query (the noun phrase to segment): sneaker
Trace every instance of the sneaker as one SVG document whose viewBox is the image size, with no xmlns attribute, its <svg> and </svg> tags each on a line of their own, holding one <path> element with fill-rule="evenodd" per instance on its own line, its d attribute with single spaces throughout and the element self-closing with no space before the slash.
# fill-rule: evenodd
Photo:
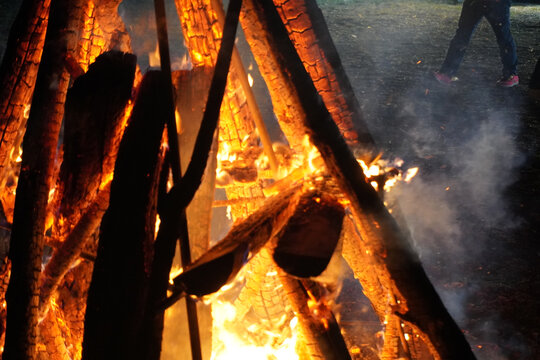
<svg viewBox="0 0 540 360">
<path fill-rule="evenodd" d="M 497 85 L 502 87 L 509 88 L 515 86 L 519 84 L 519 77 L 516 75 L 511 75 L 507 77 L 502 77 L 501 79 L 497 81 Z"/>
<path fill-rule="evenodd" d="M 440 83 L 445 85 L 449 85 L 454 82 L 459 80 L 458 79 L 458 78 L 454 76 L 450 76 L 440 72 L 434 72 L 434 76 L 436 80 Z"/>
</svg>

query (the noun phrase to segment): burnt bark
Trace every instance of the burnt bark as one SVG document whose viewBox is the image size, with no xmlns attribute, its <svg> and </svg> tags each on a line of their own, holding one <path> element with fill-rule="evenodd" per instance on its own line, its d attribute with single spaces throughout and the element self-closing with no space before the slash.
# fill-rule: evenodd
<svg viewBox="0 0 540 360">
<path fill-rule="evenodd" d="M 50 0 L 43 1 L 39 0 L 24 0 L 9 34 L 7 46 L 0 69 L 0 184 L 2 188 L 6 180 L 6 169 L 9 165 L 11 152 L 15 150 L 23 134 L 26 123 L 24 116 L 25 107 L 29 106 L 37 77 L 38 69 L 43 49 L 49 14 Z"/>
<path fill-rule="evenodd" d="M 329 172 L 336 180 L 341 190 L 351 203 L 351 210 L 362 237 L 369 243 L 370 251 L 376 259 L 377 268 L 388 273 L 393 283 L 393 289 L 399 302 L 394 309 L 395 313 L 418 329 L 431 346 L 436 358 L 449 359 L 474 359 L 475 357 L 463 334 L 446 309 L 424 271 L 417 255 L 380 199 L 375 191 L 367 182 L 361 169 L 323 103 L 301 62 L 272 2 L 268 0 L 255 2 L 255 7 L 270 30 L 271 40 L 280 53 L 280 65 L 287 69 L 294 84 L 306 116 L 303 121 L 312 141 L 322 154 Z"/>
<path fill-rule="evenodd" d="M 43 250 L 46 210 L 58 139 L 63 113 L 63 109 L 69 78 L 64 66 L 64 58 L 75 50 L 77 42 L 77 33 L 80 23 L 82 1 L 72 1 L 56 0 L 51 3 L 49 23 L 41 63 L 39 70 L 26 133 L 23 142 L 23 155 L 18 185 L 9 255 L 12 265 L 12 273 L 6 297 L 8 306 L 6 339 L 4 359 L 31 359 L 35 357 L 36 351 L 37 310 L 38 302 L 38 277 L 41 270 L 41 256 Z"/>
<path fill-rule="evenodd" d="M 137 349 L 135 345 L 142 322 L 147 293 L 157 210 L 157 203 L 158 176 L 160 172 L 160 148 L 164 126 L 164 115 L 155 112 L 163 109 L 166 105 L 159 93 L 163 88 L 163 75 L 159 72 L 149 72 L 143 80 L 131 118 L 121 143 L 115 168 L 115 176 L 112 182 L 109 207 L 102 221 L 97 255 L 88 296 L 83 345 L 83 359 L 106 359 L 135 358 Z"/>
</svg>

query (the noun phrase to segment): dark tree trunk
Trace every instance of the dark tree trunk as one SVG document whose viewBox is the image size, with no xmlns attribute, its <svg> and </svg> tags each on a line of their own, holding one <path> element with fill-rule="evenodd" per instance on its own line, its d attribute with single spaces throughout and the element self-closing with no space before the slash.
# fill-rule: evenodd
<svg viewBox="0 0 540 360">
<path fill-rule="evenodd" d="M 143 80 L 131 118 L 121 143 L 115 168 L 115 175 L 111 186 L 110 205 L 102 221 L 98 251 L 87 302 L 83 348 L 83 359 L 103 360 L 108 359 L 135 358 L 137 335 L 142 322 L 146 299 L 150 267 L 153 254 L 152 249 L 155 229 L 158 180 L 161 162 L 160 149 L 165 119 L 162 113 L 166 106 L 160 93 L 163 88 L 164 79 L 161 72 L 149 72 Z"/>
<path fill-rule="evenodd" d="M 38 279 L 41 269 L 41 258 L 43 249 L 46 211 L 58 140 L 63 114 L 63 109 L 69 78 L 64 66 L 64 60 L 68 54 L 72 55 L 77 43 L 77 35 L 81 17 L 82 1 L 54 0 L 51 4 L 49 23 L 41 64 L 39 70 L 27 129 L 23 143 L 23 155 L 17 193 L 9 256 L 12 263 L 12 273 L 6 297 L 8 309 L 6 339 L 3 359 L 34 359 L 36 352 L 36 343 L 38 295 Z"/>
</svg>

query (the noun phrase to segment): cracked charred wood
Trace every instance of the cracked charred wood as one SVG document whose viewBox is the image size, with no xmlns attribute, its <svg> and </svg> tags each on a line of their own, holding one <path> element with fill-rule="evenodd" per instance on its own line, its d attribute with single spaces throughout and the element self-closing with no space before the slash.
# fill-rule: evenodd
<svg viewBox="0 0 540 360">
<path fill-rule="evenodd" d="M 24 131 L 26 120 L 24 115 L 25 109 L 30 103 L 37 75 L 45 38 L 50 4 L 50 0 L 26 0 L 22 3 L 10 33 L 0 69 L 0 130 L 1 134 L 0 147 L 0 187 L 3 188 L 6 180 L 6 171 L 10 161 L 11 153 L 17 154 L 16 148 Z"/>
<path fill-rule="evenodd" d="M 344 195 L 348 198 L 355 221 L 361 235 L 369 245 L 377 270 L 387 273 L 392 282 L 393 292 L 398 304 L 394 309 L 395 314 L 413 326 L 428 344 L 436 359 L 476 359 L 463 334 L 444 306 L 428 278 L 415 251 L 379 198 L 376 192 L 367 182 L 361 168 L 342 137 L 338 128 L 325 107 L 291 42 L 272 0 L 253 1 L 260 18 L 270 30 L 267 34 L 271 36 L 270 40 L 280 51 L 280 66 L 287 70 L 306 115 L 303 119 L 304 125 L 313 143 L 323 156 L 328 171 L 335 179 Z"/>
<path fill-rule="evenodd" d="M 20 177 L 18 182 L 9 257 L 12 263 L 12 273 L 6 296 L 8 312 L 7 317 L 5 349 L 3 359 L 33 359 L 36 355 L 37 323 L 37 308 L 39 301 L 38 277 L 41 270 L 41 259 L 44 243 L 45 222 L 48 197 L 54 170 L 54 162 L 64 109 L 63 110 L 69 79 L 64 60 L 68 53 L 72 56 L 77 44 L 77 35 L 81 22 L 82 1 L 52 0 L 51 7 L 43 54 L 37 77 L 26 133 L 23 142 L 23 152 Z"/>
<path fill-rule="evenodd" d="M 275 247 L 273 251 L 273 258 L 277 265 L 289 274 L 299 277 L 312 277 L 320 275 L 326 268 L 336 248 L 341 232 L 343 219 L 345 212 L 342 206 L 335 197 L 319 190 L 315 190 L 307 196 L 302 197 L 289 220 L 276 237 Z"/>
<path fill-rule="evenodd" d="M 339 326 L 331 310 L 324 302 L 323 296 L 324 290 L 320 285 L 310 280 L 300 280 L 295 278 L 280 271 L 280 280 L 284 287 L 287 296 L 293 308 L 294 312 L 298 317 L 299 324 L 308 353 L 309 358 L 315 359 L 336 360 L 350 360 L 351 358 L 344 340 Z"/>
<path fill-rule="evenodd" d="M 102 220 L 98 250 L 87 301 L 83 347 L 83 359 L 105 359 L 136 358 L 137 347 L 132 345 L 136 342 L 142 322 L 148 288 L 152 258 L 155 227 L 158 178 L 163 157 L 160 152 L 165 117 L 163 113 L 166 103 L 160 94 L 163 84 L 163 75 L 159 72 L 149 72 L 143 79 L 128 127 L 125 132 L 119 149 L 112 183 L 109 207 Z"/>
<path fill-rule="evenodd" d="M 279 164 L 273 149 L 271 140 L 266 126 L 263 119 L 253 91 L 249 82 L 249 78 L 244 66 L 239 52 L 236 45 L 233 50 L 232 59 L 232 65 L 233 71 L 238 75 L 238 79 L 246 96 L 246 101 L 249 107 L 253 120 L 257 127 L 263 149 L 269 161 L 270 168 L 274 176 L 277 176 Z M 225 16 L 221 0 L 211 0 L 210 3 L 212 10 L 216 13 L 218 21 L 223 27 Z"/>
</svg>

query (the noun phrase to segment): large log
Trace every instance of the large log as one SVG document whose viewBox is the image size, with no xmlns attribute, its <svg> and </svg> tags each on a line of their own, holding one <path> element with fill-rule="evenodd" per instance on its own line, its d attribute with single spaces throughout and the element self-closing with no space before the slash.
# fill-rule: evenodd
<svg viewBox="0 0 540 360">
<path fill-rule="evenodd" d="M 375 191 L 367 182 L 361 168 L 342 137 L 338 128 L 325 107 L 291 42 L 273 3 L 269 0 L 262 0 L 252 4 L 269 30 L 270 40 L 279 52 L 280 65 L 287 70 L 306 115 L 303 122 L 313 142 L 323 156 L 328 171 L 335 179 L 344 195 L 348 198 L 355 221 L 363 238 L 369 243 L 369 249 L 379 270 L 387 273 L 392 280 L 394 294 L 397 300 L 393 311 L 417 330 L 431 347 L 434 357 L 441 359 L 476 359 L 463 334 L 446 309 L 423 269 L 420 261 L 407 238 L 403 234 Z"/>
<path fill-rule="evenodd" d="M 374 141 L 362 116 L 361 110 L 351 85 L 345 72 L 322 13 L 315 0 L 275 0 L 274 3 L 293 43 L 303 63 L 332 118 L 336 123 L 342 135 L 350 145 L 360 145 L 362 151 L 365 158 L 375 155 L 369 153 L 376 150 Z"/>
<path fill-rule="evenodd" d="M 176 107 L 180 116 L 179 141 L 181 168 L 186 169 L 192 156 L 193 148 L 200 126 L 212 75 L 212 69 L 205 67 L 197 67 L 189 71 L 179 71 L 173 73 L 173 81 L 177 94 L 182 94 L 176 98 Z M 202 255 L 209 247 L 210 239 L 210 228 L 212 216 L 212 204 L 214 197 L 217 144 L 217 137 L 215 137 L 208 163 L 204 173 L 203 180 L 193 199 L 186 209 L 191 257 L 195 259 Z M 188 330 L 188 322 L 185 302 L 178 302 L 165 316 L 161 355 L 161 359 L 178 359 L 178 349 L 190 349 L 190 339 L 185 335 Z M 198 301 L 197 306 L 197 315 L 203 359 L 209 359 L 212 349 L 212 329 L 211 306 Z M 182 266 L 180 259 L 176 257 L 172 266 L 177 268 Z M 183 357 L 191 358 L 190 351 L 185 351 Z"/>
<path fill-rule="evenodd" d="M 43 49 L 49 14 L 50 0 L 24 0 L 10 32 L 6 49 L 0 69 L 0 130 L 1 134 L 0 143 L 0 187 L 3 188 L 6 180 L 6 170 L 9 165 L 11 153 L 17 152 L 18 139 L 23 135 L 26 120 L 24 116 L 25 107 L 29 106 L 34 88 Z"/>
<path fill-rule="evenodd" d="M 157 211 L 157 179 L 160 172 L 160 150 L 165 118 L 155 111 L 164 111 L 166 103 L 160 93 L 163 88 L 164 79 L 160 72 L 149 72 L 143 80 L 131 118 L 121 143 L 115 168 L 115 175 L 111 186 L 110 205 L 102 221 L 98 251 L 88 296 L 83 345 L 83 359 L 106 359 L 135 358 L 137 349 L 136 343 L 143 317 L 153 252 L 152 248 L 153 244 Z"/>
<path fill-rule="evenodd" d="M 124 110 L 131 96 L 136 66 L 136 59 L 135 55 L 114 51 L 101 54 L 90 67 L 87 73 L 76 80 L 67 95 L 65 107 L 64 140 L 64 151 L 58 186 L 56 190 L 61 198 L 59 215 L 68 228 L 57 230 L 61 234 L 69 231 L 69 227 L 75 224 L 99 191 L 99 187 L 108 181 L 112 173 L 122 133 L 125 125 Z"/>
<path fill-rule="evenodd" d="M 74 1 L 52 0 L 49 22 L 41 64 L 39 70 L 26 133 L 23 142 L 23 157 L 17 191 L 9 257 L 12 263 L 12 273 L 6 297 L 8 306 L 6 339 L 4 359 L 31 359 L 35 357 L 36 343 L 38 292 L 38 277 L 41 270 L 41 258 L 43 249 L 46 211 L 58 140 L 63 114 L 63 108 L 69 80 L 69 76 L 64 66 L 64 60 L 68 54 L 72 56 L 77 43 L 77 35 L 80 24 L 82 1 Z"/>
</svg>

